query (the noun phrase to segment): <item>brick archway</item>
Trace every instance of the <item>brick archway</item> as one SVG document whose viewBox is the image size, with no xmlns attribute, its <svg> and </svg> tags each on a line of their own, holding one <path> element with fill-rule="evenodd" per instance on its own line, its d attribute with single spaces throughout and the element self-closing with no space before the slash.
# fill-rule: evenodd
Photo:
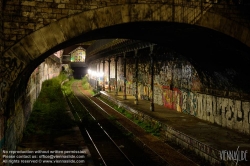
<svg viewBox="0 0 250 166">
<path fill-rule="evenodd" d="M 44 27 L 26 36 L 16 43 L 3 53 L 3 55 L 0 60 L 1 62 L 0 70 L 1 74 L 0 83 L 0 96 L 1 102 L 0 109 L 2 113 L 11 110 L 6 110 L 6 106 L 10 96 L 10 91 L 16 86 L 13 86 L 14 82 L 18 83 L 22 72 L 31 66 L 33 62 L 43 56 L 49 56 L 49 53 L 53 50 L 59 49 L 66 42 L 86 33 L 99 29 L 115 25 L 127 23 L 147 21 L 173 22 L 184 23 L 195 25 L 221 32 L 236 39 L 250 48 L 250 33 L 249 29 L 238 24 L 215 13 L 206 12 L 201 18 L 197 12 L 194 18 L 198 19 L 194 22 L 190 21 L 184 21 L 185 19 L 178 16 L 173 16 L 170 4 L 128 4 L 126 5 L 122 5 L 112 6 L 90 10 L 63 18 Z M 186 10 L 194 10 L 192 8 Z M 193 17 L 189 19 L 193 21 Z"/>
<path fill-rule="evenodd" d="M 114 25 L 125 23 L 145 21 L 160 21 L 171 22 L 173 21 L 172 12 L 169 8 L 169 5 L 159 4 L 136 4 L 131 5 L 123 5 L 106 7 L 87 11 L 61 19 L 46 26 L 36 31 L 25 37 L 18 42 L 6 51 L 1 59 L 4 64 L 1 68 L 3 80 L 1 81 L 7 86 L 1 86 L 0 90 L 2 99 L 5 101 L 7 100 L 7 92 L 17 77 L 23 70 L 24 68 L 41 55 L 44 54 L 58 45 L 85 33 L 98 29 Z M 242 26 L 215 13 L 211 13 L 207 12 L 201 19 L 194 24 L 221 32 L 235 38 L 250 47 L 250 36 L 249 29 Z M 174 18 L 175 22 L 182 22 L 183 18 Z"/>
</svg>

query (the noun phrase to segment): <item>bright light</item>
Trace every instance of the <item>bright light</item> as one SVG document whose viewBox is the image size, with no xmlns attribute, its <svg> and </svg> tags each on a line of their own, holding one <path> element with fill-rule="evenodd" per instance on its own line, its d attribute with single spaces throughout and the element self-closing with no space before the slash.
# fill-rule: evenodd
<svg viewBox="0 0 250 166">
<path fill-rule="evenodd" d="M 90 76 L 97 77 L 103 77 L 104 73 L 103 72 L 99 72 L 93 71 L 90 69 L 88 69 L 88 73 Z"/>
<path fill-rule="evenodd" d="M 93 71 L 92 74 L 95 78 L 97 76 L 97 72 L 95 71 Z"/>
<path fill-rule="evenodd" d="M 91 75 L 92 73 L 92 72 L 89 68 L 88 70 L 88 74 Z"/>
<path fill-rule="evenodd" d="M 98 72 L 97 75 L 98 73 L 98 77 L 103 77 L 104 73 L 102 72 Z"/>
</svg>

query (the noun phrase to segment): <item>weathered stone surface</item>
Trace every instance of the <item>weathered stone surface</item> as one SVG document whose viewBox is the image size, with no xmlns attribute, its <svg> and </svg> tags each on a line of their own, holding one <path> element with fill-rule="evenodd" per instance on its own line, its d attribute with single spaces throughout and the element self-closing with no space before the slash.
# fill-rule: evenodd
<svg viewBox="0 0 250 166">
<path fill-rule="evenodd" d="M 9 54 L 10 52 L 10 54 L 14 53 L 16 56 L 17 57 L 21 60 L 26 63 L 30 63 L 28 62 L 32 59 L 29 57 L 29 55 L 27 51 L 21 44 L 22 43 L 19 43 L 15 45 L 8 50 L 5 54 Z"/>
<path fill-rule="evenodd" d="M 33 60 L 40 55 L 41 55 L 41 52 L 39 50 L 37 45 L 34 41 L 31 35 L 27 36 L 24 40 L 23 38 L 20 42 L 24 48 L 26 48 L 27 53 L 28 51 L 28 56 Z"/>
<path fill-rule="evenodd" d="M 47 41 L 44 40 L 44 34 L 40 32 L 42 31 L 40 30 L 37 31 L 31 34 L 31 37 L 34 43 L 34 45 L 35 43 L 39 51 L 39 53 L 46 53 L 44 52 L 48 51 L 49 48 L 47 44 Z"/>
<path fill-rule="evenodd" d="M 65 18 L 61 19 L 58 23 L 60 26 L 60 28 L 64 35 L 66 41 L 67 40 L 68 40 L 80 34 L 77 34 L 77 31 L 75 31 L 75 23 L 74 19 L 70 18 Z"/>
<path fill-rule="evenodd" d="M 52 45 L 56 45 L 61 43 L 66 40 L 66 38 L 63 33 L 61 29 L 62 24 L 61 26 L 61 24 L 57 22 L 53 22 L 53 24 L 52 22 L 49 26 L 50 31 L 51 29 L 50 33 L 52 33 L 55 38 L 57 42 L 58 43 L 56 43 Z"/>
</svg>

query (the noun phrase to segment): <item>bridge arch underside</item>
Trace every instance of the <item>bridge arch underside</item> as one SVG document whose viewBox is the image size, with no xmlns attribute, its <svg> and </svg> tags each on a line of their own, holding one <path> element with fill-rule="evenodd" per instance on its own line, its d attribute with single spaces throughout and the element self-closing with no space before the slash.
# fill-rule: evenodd
<svg viewBox="0 0 250 166">
<path fill-rule="evenodd" d="M 77 43 L 94 40 L 109 38 L 122 38 L 133 39 L 151 42 L 179 53 L 186 58 L 194 66 L 201 77 L 204 76 L 203 81 L 209 87 L 216 86 L 216 80 L 213 83 L 214 73 L 222 73 L 226 79 L 233 83 L 233 87 L 224 87 L 235 89 L 241 92 L 250 93 L 249 85 L 250 81 L 250 71 L 247 66 L 250 66 L 250 56 L 249 43 L 247 39 L 250 35 L 246 37 L 242 37 L 242 35 L 237 35 L 236 39 L 232 38 L 237 33 L 232 33 L 232 36 L 223 34 L 223 28 L 217 27 L 215 23 L 211 23 L 215 20 L 201 20 L 194 25 L 179 22 L 172 22 L 172 17 L 157 17 L 153 14 L 145 17 L 148 13 L 140 8 L 131 7 L 131 11 L 128 12 L 129 6 L 123 7 L 115 7 L 109 7 L 85 12 L 65 18 L 52 23 L 28 35 L 4 52 L 0 63 L 4 63 L 0 66 L 1 72 L 1 79 L 0 94 L 3 102 L 0 106 L 1 111 L 8 121 L 15 111 L 15 102 L 25 93 L 25 86 L 31 72 L 47 57 L 56 51 Z M 10 140 L 9 143 L 16 142 L 17 138 Z M 250 30 L 243 28 L 246 35 Z M 95 57 L 92 60 L 89 56 L 89 61 L 103 57 Z M 229 20 L 228 25 L 232 25 Z M 6 131 L 13 129 L 5 129 Z"/>
<path fill-rule="evenodd" d="M 249 94 L 250 92 L 250 87 L 248 86 L 250 82 L 250 71 L 248 68 L 250 65 L 250 48 L 237 40 L 231 37 L 216 31 L 206 28 L 194 25 L 180 23 L 166 22 L 134 22 L 132 23 L 126 23 L 93 30 L 75 37 L 57 45 L 28 63 L 26 67 L 18 75 L 10 91 L 13 96 L 12 98 L 16 100 L 19 96 L 17 92 L 24 88 L 20 88 L 21 85 L 25 86 L 30 74 L 44 59 L 58 50 L 74 44 L 93 40 L 115 38 L 139 40 L 146 42 L 151 42 L 157 45 L 154 50 L 155 54 L 164 54 L 170 51 L 175 52 L 184 57 L 193 65 L 199 75 L 201 82 L 204 86 L 204 88 L 219 89 L 227 91 L 234 91 Z M 88 54 L 85 60 L 89 63 L 98 59 L 102 59 L 105 58 L 101 55 L 88 57 Z"/>
</svg>

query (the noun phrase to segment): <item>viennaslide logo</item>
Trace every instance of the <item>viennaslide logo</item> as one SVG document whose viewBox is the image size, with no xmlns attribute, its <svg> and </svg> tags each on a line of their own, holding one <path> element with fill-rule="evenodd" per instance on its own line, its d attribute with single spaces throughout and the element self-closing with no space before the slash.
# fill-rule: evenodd
<svg viewBox="0 0 250 166">
<path fill-rule="evenodd" d="M 223 150 L 219 151 L 220 155 L 220 159 L 223 161 L 233 161 L 237 164 L 235 165 L 237 166 L 238 162 L 243 161 L 248 161 L 247 159 L 247 155 L 248 151 L 246 150 L 239 150 L 239 145 L 236 150 Z"/>
</svg>

